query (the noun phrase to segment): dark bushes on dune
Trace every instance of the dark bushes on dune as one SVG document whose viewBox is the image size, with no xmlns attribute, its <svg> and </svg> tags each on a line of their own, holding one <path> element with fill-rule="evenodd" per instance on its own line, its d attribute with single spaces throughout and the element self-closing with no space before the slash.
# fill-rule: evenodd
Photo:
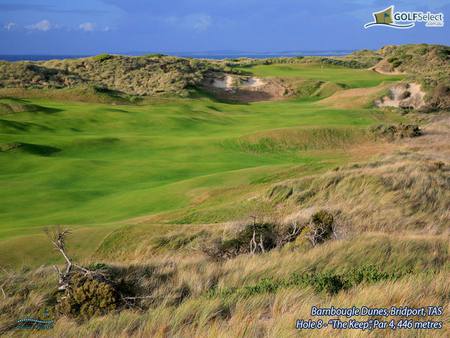
<svg viewBox="0 0 450 338">
<path fill-rule="evenodd" d="M 268 223 L 256 223 L 248 224 L 233 237 L 225 240 L 216 239 L 208 244 L 203 245 L 202 250 L 205 254 L 214 259 L 229 259 L 237 256 L 241 254 L 259 254 L 276 248 L 280 248 L 289 243 L 294 241 L 300 236 L 307 242 L 314 246 L 322 243 L 332 238 L 334 230 L 334 217 L 329 211 L 321 210 L 313 214 L 308 224 L 296 224 L 284 225 Z"/>
<path fill-rule="evenodd" d="M 370 129 L 371 133 L 377 137 L 386 139 L 392 141 L 396 139 L 417 137 L 423 134 L 418 125 L 412 124 L 404 124 L 400 123 L 399 125 L 385 125 L 383 124 L 375 126 Z"/>
<path fill-rule="evenodd" d="M 232 258 L 240 254 L 255 253 L 261 253 L 273 249 L 277 243 L 277 232 L 274 225 L 269 223 L 254 223 L 245 226 L 241 231 L 237 233 L 235 237 L 225 240 L 216 240 L 202 247 L 203 252 L 215 259 L 225 259 Z"/>
</svg>

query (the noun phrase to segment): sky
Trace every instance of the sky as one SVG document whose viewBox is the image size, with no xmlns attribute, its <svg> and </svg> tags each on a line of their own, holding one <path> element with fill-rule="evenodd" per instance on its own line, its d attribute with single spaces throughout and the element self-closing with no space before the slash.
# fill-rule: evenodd
<svg viewBox="0 0 450 338">
<path fill-rule="evenodd" d="M 450 45 L 450 0 L 403 0 L 399 1 L 359 0 L 161 0 L 0 0 L 0 54 L 79 54 L 157 52 L 245 51 L 252 52 L 307 51 L 374 49 L 391 44 L 418 43 L 433 43 Z M 393 4 L 396 11 L 442 12 L 447 20 L 443 28 L 425 27 L 424 23 L 417 23 L 413 29 L 395 29 L 388 27 L 372 27 L 364 30 L 363 24 L 372 21 L 372 12 L 381 10 Z"/>
</svg>

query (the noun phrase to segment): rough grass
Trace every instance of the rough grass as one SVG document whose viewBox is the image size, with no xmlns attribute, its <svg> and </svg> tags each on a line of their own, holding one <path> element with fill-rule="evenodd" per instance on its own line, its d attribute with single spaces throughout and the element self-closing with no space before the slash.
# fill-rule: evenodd
<svg viewBox="0 0 450 338">
<path fill-rule="evenodd" d="M 149 336 L 157 335 L 184 336 L 188 335 L 215 336 L 224 328 L 230 336 L 243 337 L 257 332 L 262 336 L 293 336 L 299 333 L 293 329 L 297 318 L 308 317 L 311 305 L 357 306 L 362 305 L 381 307 L 395 305 L 422 306 L 427 303 L 448 306 L 448 246 L 445 239 L 434 236 L 430 236 L 367 234 L 358 238 L 329 242 L 306 252 L 297 250 L 293 247 L 256 256 L 244 255 L 223 264 L 211 261 L 199 255 L 195 248 L 186 248 L 186 255 L 175 248 L 168 254 L 144 256 L 140 255 L 138 264 L 129 266 L 116 265 L 114 269 L 123 270 L 127 280 L 134 280 L 137 288 L 141 285 L 147 294 L 152 294 L 152 300 L 146 304 L 143 311 L 127 311 L 96 318 L 80 323 L 60 317 L 51 333 L 54 337 L 88 335 L 95 331 L 98 336 Z M 17 317 L 28 315 L 39 316 L 39 312 L 46 308 L 51 309 L 50 300 L 57 278 L 51 268 L 41 268 L 33 271 L 1 272 L 0 279 L 7 298 L 1 305 L 0 326 L 7 325 Z M 181 289 L 184 296 L 179 300 Z M 172 237 L 169 242 L 179 240 Z"/>
<path fill-rule="evenodd" d="M 0 87 L 11 88 L 36 88 L 40 89 L 57 88 L 71 88 L 81 86 L 98 86 L 114 91 L 118 91 L 131 95 L 153 95 L 166 94 L 187 95 L 189 86 L 199 84 L 206 72 L 223 70 L 220 65 L 200 60 L 171 57 L 136 57 L 102 54 L 91 58 L 63 60 L 51 60 L 43 62 L 0 62 Z"/>
</svg>

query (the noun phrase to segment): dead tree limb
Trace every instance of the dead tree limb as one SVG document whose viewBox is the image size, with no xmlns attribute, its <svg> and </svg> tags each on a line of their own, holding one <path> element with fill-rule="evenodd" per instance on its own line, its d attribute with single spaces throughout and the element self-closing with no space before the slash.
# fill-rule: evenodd
<svg viewBox="0 0 450 338">
<path fill-rule="evenodd" d="M 325 226 L 321 225 L 317 225 L 312 223 L 310 223 L 310 230 L 306 237 L 310 242 L 313 247 L 322 242 L 323 242 L 327 232 Z"/>
<path fill-rule="evenodd" d="M 59 285 L 58 290 L 62 291 L 67 289 L 70 275 L 73 265 L 72 261 L 69 256 L 66 252 L 66 237 L 71 233 L 69 229 L 64 229 L 60 226 L 58 226 L 53 229 L 48 229 L 48 228 L 44 230 L 55 249 L 59 251 L 64 258 L 66 265 L 64 273 L 60 270 L 58 266 L 54 265 L 54 268 L 58 274 L 59 280 Z"/>
<path fill-rule="evenodd" d="M 262 253 L 265 253 L 264 245 L 263 241 L 263 237 L 261 233 L 260 235 L 260 239 L 259 244 L 258 244 L 260 248 Z"/>
<path fill-rule="evenodd" d="M 291 222 L 291 230 L 289 230 L 285 231 L 288 233 L 280 234 L 277 238 L 276 245 L 277 247 L 281 247 L 288 243 L 289 243 L 295 240 L 303 229 L 305 227 L 299 227 L 297 223 L 293 222 L 292 224 Z"/>
<path fill-rule="evenodd" d="M 252 238 L 250 241 L 250 253 L 253 254 L 255 253 L 257 248 L 256 236 L 256 232 L 254 229 L 253 233 Z"/>
</svg>

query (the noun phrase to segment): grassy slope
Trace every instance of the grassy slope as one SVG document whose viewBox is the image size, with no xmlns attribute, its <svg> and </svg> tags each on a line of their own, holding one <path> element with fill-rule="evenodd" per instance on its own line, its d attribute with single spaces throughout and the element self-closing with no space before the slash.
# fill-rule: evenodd
<svg viewBox="0 0 450 338">
<path fill-rule="evenodd" d="M 80 323 L 64 317 L 59 319 L 52 331 L 34 332 L 23 332 L 24 336 L 40 334 L 47 337 L 50 332 L 53 337 L 91 336 L 94 332 L 99 337 L 162 337 L 171 336 L 194 337 L 310 337 L 310 332 L 293 330 L 297 318 L 310 318 L 311 305 L 326 307 L 346 307 L 357 306 L 380 307 L 400 306 L 421 307 L 430 304 L 448 305 L 448 274 L 444 273 L 449 252 L 446 240 L 437 236 L 425 235 L 419 236 L 383 234 L 367 234 L 355 239 L 332 241 L 308 251 L 284 249 L 257 256 L 246 255 L 224 262 L 214 262 L 189 251 L 188 245 L 170 249 L 159 255 L 154 241 L 139 243 L 128 252 L 128 259 L 141 249 L 152 247 L 153 254 L 144 261 L 140 259 L 123 266 L 147 287 L 147 292 L 151 293 L 155 300 L 148 311 L 125 311 L 91 319 Z M 55 283 L 55 276 L 50 266 L 38 269 L 0 276 L 6 293 L 10 296 L 0 304 L 0 325 L 10 323 L 12 318 L 23 317 L 42 310 L 44 295 L 52 293 Z M 350 276 L 355 269 L 368 272 L 367 279 L 346 290 L 333 294 L 316 290 L 317 285 L 304 285 L 296 282 L 295 276 L 303 273 L 328 274 Z M 398 336 L 398 331 L 373 330 L 372 336 Z M 173 302 L 181 289 L 189 290 L 188 296 L 180 302 Z M 368 332 L 355 330 L 347 333 L 352 337 L 367 337 Z M 327 337 L 337 333 L 330 330 L 320 330 L 314 336 Z M 422 337 L 434 336 L 438 332 L 444 335 L 446 331 L 424 330 Z M 449 316 L 446 310 L 443 316 L 428 319 L 448 322 Z M 190 227 L 178 233 L 195 234 L 199 229 Z M 146 239 L 154 239 L 154 235 L 147 233 Z M 14 337 L 17 332 L 11 331 L 8 336 Z M 357 317 L 361 321 L 367 317 Z M 390 321 L 391 317 L 382 319 Z"/>
<path fill-rule="evenodd" d="M 363 140 L 360 130 L 377 121 L 394 117 L 378 113 L 370 109 L 332 109 L 310 102 L 295 100 L 256 103 L 244 105 L 219 103 L 207 98 L 160 100 L 141 106 L 62 102 L 34 99 L 28 101 L 37 107 L 35 111 L 4 115 L 0 121 L 0 144 L 23 143 L 34 145 L 0 153 L 1 168 L 0 238 L 6 239 L 20 235 L 38 233 L 44 225 L 59 223 L 77 225 L 99 225 L 110 227 L 109 223 L 133 217 L 169 211 L 187 207 L 201 194 L 225 187 L 241 187 L 230 198 L 243 192 L 258 189 L 258 184 L 246 188 L 251 183 L 268 183 L 287 175 L 317 172 L 348 161 L 351 156 L 344 150 L 348 144 Z M 316 65 L 301 65 L 293 75 L 345 82 L 350 86 L 377 85 L 382 81 L 393 78 L 370 72 L 365 72 L 366 82 L 361 84 L 360 70 L 339 69 L 332 66 L 318 69 Z M 280 75 L 276 66 L 259 66 L 268 73 Z M 302 135 L 304 139 L 302 146 L 291 141 Z M 272 143 L 273 134 L 278 135 Z"/>
</svg>

